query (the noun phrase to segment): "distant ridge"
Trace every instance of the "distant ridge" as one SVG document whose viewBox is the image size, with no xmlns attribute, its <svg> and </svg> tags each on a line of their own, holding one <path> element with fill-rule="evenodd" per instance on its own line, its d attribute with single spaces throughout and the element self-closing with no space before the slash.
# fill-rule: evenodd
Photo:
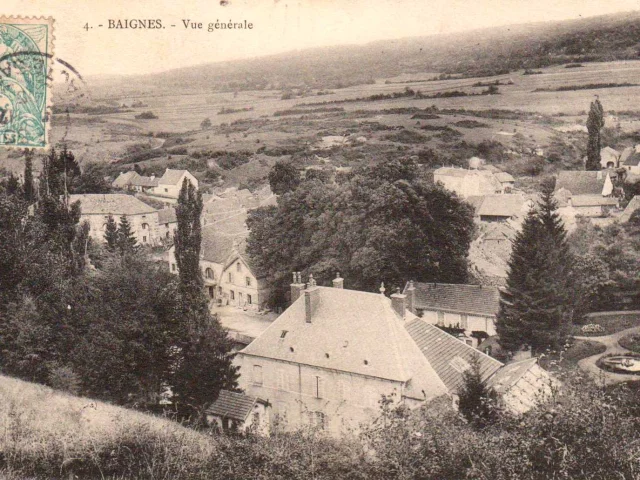
<svg viewBox="0 0 640 480">
<path fill-rule="evenodd" d="M 403 73 L 428 72 L 454 74 L 477 77 L 503 74 L 513 71 L 574 62 L 590 62 L 640 59 L 640 12 L 636 11 L 575 20 L 495 27 L 465 32 L 373 42 L 369 44 L 314 48 L 251 59 L 228 61 L 166 71 L 162 73 L 137 76 L 96 78 L 96 83 L 125 84 L 135 84 L 136 91 L 145 85 L 172 88 L 182 92 L 189 90 L 229 91 L 296 88 L 332 89 L 372 82 L 377 78 L 391 77 Z"/>
</svg>

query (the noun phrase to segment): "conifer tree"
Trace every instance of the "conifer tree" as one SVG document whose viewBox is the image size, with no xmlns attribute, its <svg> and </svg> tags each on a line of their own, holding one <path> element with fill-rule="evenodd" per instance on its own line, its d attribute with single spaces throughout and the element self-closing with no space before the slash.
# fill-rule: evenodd
<svg viewBox="0 0 640 480">
<path fill-rule="evenodd" d="M 25 154 L 25 162 L 24 179 L 23 188 L 25 200 L 29 203 L 35 202 L 35 191 L 33 175 L 33 169 L 32 160 L 33 154 L 31 150 L 27 150 Z"/>
<path fill-rule="evenodd" d="M 460 413 L 466 418 L 468 422 L 477 427 L 484 427 L 497 417 L 498 411 L 497 406 L 497 396 L 496 392 L 485 384 L 482 379 L 481 370 L 481 365 L 478 357 L 474 356 L 470 361 L 470 368 L 464 371 L 462 388 L 459 393 L 459 401 L 458 405 Z"/>
<path fill-rule="evenodd" d="M 104 238 L 106 242 L 108 251 L 114 252 L 118 245 L 118 241 L 119 237 L 118 232 L 118 227 L 113 217 L 114 216 L 109 215 L 106 225 L 105 230 Z"/>
<path fill-rule="evenodd" d="M 122 254 L 134 252 L 137 246 L 137 242 L 131 228 L 131 226 L 125 214 L 120 219 L 120 223 L 118 229 L 118 237 L 117 244 L 118 248 Z"/>
<path fill-rule="evenodd" d="M 571 259 L 566 240 L 566 231 L 556 211 L 557 205 L 553 196 L 553 184 L 545 183 L 538 208 L 530 211 L 514 241 L 509 262 L 509 273 L 496 324 L 501 346 L 512 353 L 525 345 L 529 346 L 535 354 L 543 351 L 548 348 L 556 348 L 562 345 L 568 334 L 573 312 L 571 291 L 569 286 Z"/>
<path fill-rule="evenodd" d="M 588 138 L 587 153 L 587 160 L 585 166 L 585 170 L 597 171 L 601 169 L 601 156 L 600 152 L 601 148 L 601 137 L 600 132 L 604 125 L 604 110 L 598 98 L 591 103 L 587 121 Z"/>
</svg>

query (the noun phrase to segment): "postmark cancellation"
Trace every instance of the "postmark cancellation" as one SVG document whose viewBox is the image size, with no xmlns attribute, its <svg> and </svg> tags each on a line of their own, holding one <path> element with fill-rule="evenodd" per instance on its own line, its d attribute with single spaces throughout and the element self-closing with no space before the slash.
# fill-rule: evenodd
<svg viewBox="0 0 640 480">
<path fill-rule="evenodd" d="M 47 146 L 49 138 L 51 95 L 49 78 L 54 44 L 53 17 L 40 17 L 0 16 L 0 148 L 14 147 L 23 148 L 42 148 Z"/>
</svg>

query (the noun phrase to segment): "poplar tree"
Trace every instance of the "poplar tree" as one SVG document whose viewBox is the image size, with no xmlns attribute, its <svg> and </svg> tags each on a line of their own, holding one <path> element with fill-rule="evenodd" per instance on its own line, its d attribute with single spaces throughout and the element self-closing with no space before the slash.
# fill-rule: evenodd
<svg viewBox="0 0 640 480">
<path fill-rule="evenodd" d="M 175 256 L 178 269 L 182 293 L 195 299 L 202 293 L 203 281 L 200 268 L 201 230 L 200 218 L 203 206 L 201 193 L 186 178 L 181 188 L 176 208 L 177 226 L 174 236 Z"/>
<path fill-rule="evenodd" d="M 585 166 L 585 170 L 597 171 L 601 169 L 601 157 L 600 153 L 601 149 L 601 137 L 600 132 L 604 125 L 604 110 L 598 98 L 591 103 L 587 121 L 588 138 L 587 153 L 587 160 Z"/>
<path fill-rule="evenodd" d="M 557 205 L 553 196 L 553 184 L 545 183 L 537 209 L 530 211 L 523 223 L 521 231 L 515 237 L 509 262 L 509 273 L 496 324 L 496 328 L 501 346 L 512 353 L 527 345 L 535 355 L 549 348 L 559 348 L 568 336 L 573 315 L 572 298 L 570 284 L 572 260 L 566 240 L 566 231 L 556 211 Z"/>
<path fill-rule="evenodd" d="M 118 245 L 118 241 L 119 237 L 118 232 L 118 227 L 113 217 L 114 216 L 109 215 L 106 225 L 105 230 L 104 238 L 106 242 L 108 251 L 114 252 Z"/>
</svg>

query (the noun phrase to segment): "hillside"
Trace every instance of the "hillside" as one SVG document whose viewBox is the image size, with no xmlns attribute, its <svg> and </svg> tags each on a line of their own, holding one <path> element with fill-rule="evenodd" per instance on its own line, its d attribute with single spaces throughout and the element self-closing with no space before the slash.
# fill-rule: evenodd
<svg viewBox="0 0 640 480">
<path fill-rule="evenodd" d="M 224 62 L 174 70 L 159 74 L 121 78 L 106 78 L 93 82 L 125 91 L 131 95 L 142 94 L 150 88 L 157 92 L 158 84 L 170 91 L 233 91 L 294 88 L 299 87 L 323 89 L 337 88 L 372 82 L 377 78 L 391 77 L 404 73 L 433 72 L 471 76 L 487 76 L 517 70 L 574 62 L 606 61 L 625 59 L 637 59 L 640 51 L 640 11 L 568 21 L 520 25 L 485 29 L 468 32 L 373 42 L 368 44 L 310 49 L 246 60 Z"/>
</svg>

